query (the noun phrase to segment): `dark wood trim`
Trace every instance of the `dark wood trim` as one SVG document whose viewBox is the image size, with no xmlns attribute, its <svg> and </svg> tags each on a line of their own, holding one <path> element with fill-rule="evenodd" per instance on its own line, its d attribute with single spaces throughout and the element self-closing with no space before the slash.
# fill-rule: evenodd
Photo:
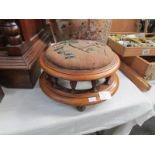
<svg viewBox="0 0 155 155">
<path fill-rule="evenodd" d="M 33 43 L 31 47 L 25 51 L 25 53 L 21 56 L 0 56 L 0 83 L 4 86 L 11 88 L 33 88 L 40 74 L 40 67 L 38 61 L 38 59 L 40 55 L 47 47 L 49 42 L 49 38 L 48 34 L 45 31 L 40 34 L 41 35 L 36 34 L 32 39 L 31 43 Z"/>
</svg>

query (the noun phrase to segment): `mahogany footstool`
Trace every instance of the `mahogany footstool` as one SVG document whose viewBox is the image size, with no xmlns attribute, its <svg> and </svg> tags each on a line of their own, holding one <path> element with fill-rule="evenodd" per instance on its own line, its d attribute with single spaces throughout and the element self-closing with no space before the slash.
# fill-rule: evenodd
<svg viewBox="0 0 155 155">
<path fill-rule="evenodd" d="M 50 45 L 46 52 L 41 55 L 40 60 L 40 64 L 43 70 L 43 72 L 40 77 L 39 83 L 41 88 L 45 94 L 51 98 L 60 102 L 74 106 L 80 111 L 83 111 L 85 108 L 85 106 L 92 105 L 99 103 L 109 98 L 114 95 L 118 88 L 119 84 L 119 79 L 116 73 L 119 67 L 120 63 L 119 57 L 106 45 L 101 42 L 97 41 L 87 40 L 68 40 L 62 41 L 57 43 L 53 45 Z"/>
</svg>

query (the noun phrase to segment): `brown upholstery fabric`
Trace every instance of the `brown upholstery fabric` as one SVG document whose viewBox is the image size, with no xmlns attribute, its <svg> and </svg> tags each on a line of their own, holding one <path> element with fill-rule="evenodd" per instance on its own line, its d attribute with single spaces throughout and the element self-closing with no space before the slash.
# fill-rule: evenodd
<svg viewBox="0 0 155 155">
<path fill-rule="evenodd" d="M 109 33 L 111 26 L 111 20 L 107 19 L 58 19 L 54 21 L 53 20 L 54 26 L 54 32 L 57 39 L 57 41 L 67 40 L 72 39 L 80 39 L 91 40 L 95 40 L 102 41 L 105 45 L 107 42 L 107 38 L 108 40 Z"/>
<path fill-rule="evenodd" d="M 55 44 L 49 48 L 48 49 L 46 52 L 46 58 L 49 60 L 47 61 L 55 64 L 58 66 L 69 69 L 76 69 L 80 70 L 91 69 L 101 68 L 111 63 L 113 58 L 114 54 L 110 48 L 100 42 L 87 40 L 66 40 L 68 41 L 63 41 Z"/>
</svg>

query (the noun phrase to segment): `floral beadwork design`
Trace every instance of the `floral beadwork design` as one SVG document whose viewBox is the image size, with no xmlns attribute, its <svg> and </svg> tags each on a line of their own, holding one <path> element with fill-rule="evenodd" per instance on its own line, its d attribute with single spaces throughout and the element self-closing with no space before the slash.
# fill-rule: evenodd
<svg viewBox="0 0 155 155">
<path fill-rule="evenodd" d="M 53 46 L 55 53 L 56 51 L 58 55 L 59 54 L 63 55 L 65 59 L 70 59 L 75 57 L 75 56 L 72 52 L 64 50 L 64 45 L 66 45 L 70 43 L 71 42 L 73 41 L 66 41 L 68 40 L 60 42 L 59 42 L 58 46 L 57 44 L 54 46 Z"/>
<path fill-rule="evenodd" d="M 96 49 L 93 47 L 100 48 L 101 48 L 105 45 L 102 42 L 92 41 L 93 42 L 89 41 L 85 41 L 85 45 L 83 46 L 79 46 L 81 45 L 76 46 L 77 43 L 79 43 L 79 40 L 64 40 L 66 41 L 62 41 L 58 43 L 53 46 L 52 47 L 55 53 L 56 51 L 56 53 L 61 55 L 66 59 L 70 59 L 75 58 L 74 52 L 73 54 L 71 51 L 65 49 L 65 46 L 68 45 L 68 46 L 86 53 L 94 52 Z"/>
</svg>

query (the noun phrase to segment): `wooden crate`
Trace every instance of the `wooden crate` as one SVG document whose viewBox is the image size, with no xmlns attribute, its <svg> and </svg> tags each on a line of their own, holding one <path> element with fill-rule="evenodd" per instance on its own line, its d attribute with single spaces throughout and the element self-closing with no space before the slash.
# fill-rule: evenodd
<svg viewBox="0 0 155 155">
<path fill-rule="evenodd" d="M 125 63 L 122 61 L 121 60 L 120 70 L 134 83 L 140 90 L 144 92 L 145 91 L 147 91 L 151 89 L 151 85 L 147 82 L 149 81 L 147 81 L 143 78 L 136 72 L 135 71 L 134 69 L 133 69 Z"/>
<path fill-rule="evenodd" d="M 130 66 L 131 66 L 131 68 L 135 70 L 140 76 L 147 80 L 155 80 L 155 56 L 145 56 L 141 57 L 137 56 L 138 57 L 126 57 L 122 58 L 123 61 Z"/>
<path fill-rule="evenodd" d="M 108 45 L 118 54 L 123 57 L 136 56 L 155 56 L 155 47 L 126 47 L 122 45 L 113 39 L 111 38 L 113 37 L 109 37 L 108 41 Z M 121 33 L 124 34 L 130 34 L 128 33 Z"/>
</svg>

